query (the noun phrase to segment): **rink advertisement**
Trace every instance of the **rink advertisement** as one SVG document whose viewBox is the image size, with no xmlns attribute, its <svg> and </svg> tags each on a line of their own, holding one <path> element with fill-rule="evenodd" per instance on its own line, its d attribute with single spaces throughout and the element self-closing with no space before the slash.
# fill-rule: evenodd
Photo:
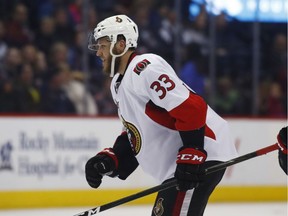
<svg viewBox="0 0 288 216">
<path fill-rule="evenodd" d="M 104 119 L 96 119 L 44 118 L 1 118 L 0 125 L 1 130 L 0 143 L 0 190 L 23 190 L 46 189 L 74 189 L 87 187 L 84 172 L 85 162 L 92 156 L 105 146 L 109 144 L 113 145 L 113 137 L 117 136 L 121 131 L 121 124 L 114 120 Z M 108 135 L 105 134 L 106 128 L 109 128 Z"/>
<path fill-rule="evenodd" d="M 144 174 L 140 167 L 125 181 L 113 178 L 106 178 L 101 185 L 100 189 L 92 190 L 86 182 L 84 171 L 85 164 L 88 159 L 104 148 L 112 146 L 116 137 L 122 132 L 122 124 L 118 118 L 87 118 L 59 117 L 5 117 L 1 116 L 0 122 L 0 208 L 19 207 L 35 207 L 85 205 L 94 205 L 96 198 L 98 204 L 111 201 L 111 190 L 113 190 L 113 198 L 124 197 L 132 193 L 157 185 L 152 178 Z M 285 193 L 286 177 L 278 165 L 277 150 L 266 155 L 237 164 L 228 168 L 217 192 L 212 196 L 210 200 L 223 201 L 247 201 L 247 199 L 256 200 L 281 200 Z M 231 125 L 232 136 L 240 156 L 275 143 L 277 132 L 288 123 L 283 119 L 265 119 L 231 118 L 227 121 Z M 138 199 L 143 203 L 152 202 L 151 198 Z"/>
</svg>

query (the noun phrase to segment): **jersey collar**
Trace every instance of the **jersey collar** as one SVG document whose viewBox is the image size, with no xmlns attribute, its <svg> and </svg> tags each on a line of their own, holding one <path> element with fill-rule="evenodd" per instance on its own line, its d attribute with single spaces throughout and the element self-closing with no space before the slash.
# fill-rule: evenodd
<svg viewBox="0 0 288 216">
<path fill-rule="evenodd" d="M 125 74 L 128 67 L 133 58 L 137 55 L 136 54 L 134 51 L 133 54 L 132 52 L 128 60 L 125 70 L 124 74 Z"/>
</svg>

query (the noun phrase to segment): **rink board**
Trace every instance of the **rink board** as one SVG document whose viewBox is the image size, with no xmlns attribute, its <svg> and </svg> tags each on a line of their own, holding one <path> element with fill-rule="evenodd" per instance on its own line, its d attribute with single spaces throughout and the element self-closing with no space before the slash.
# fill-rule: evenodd
<svg viewBox="0 0 288 216">
<path fill-rule="evenodd" d="M 36 117 L 2 117 L 0 119 L 0 208 L 4 209 L 9 208 L 79 206 L 94 206 L 110 202 L 154 186 L 158 184 L 150 177 L 144 174 L 139 167 L 125 182 L 117 179 L 105 178 L 99 190 L 90 189 L 85 180 L 84 168 L 86 160 L 105 147 L 113 145 L 115 137 L 121 132 L 122 126 L 117 118 Z M 211 197 L 210 202 L 269 201 L 287 201 L 287 178 L 278 165 L 277 152 L 275 151 L 266 155 L 240 163 L 229 168 L 219 186 Z M 261 119 L 239 118 L 228 118 L 234 140 L 240 156 L 275 143 L 278 130 L 287 124 L 286 119 Z M 144 204 L 153 203 L 155 194 L 134 201 L 128 204 Z"/>
</svg>

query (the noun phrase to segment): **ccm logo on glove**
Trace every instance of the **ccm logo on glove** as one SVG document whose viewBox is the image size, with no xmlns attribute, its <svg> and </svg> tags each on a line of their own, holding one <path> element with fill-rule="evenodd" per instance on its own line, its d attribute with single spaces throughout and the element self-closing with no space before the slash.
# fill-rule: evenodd
<svg viewBox="0 0 288 216">
<path fill-rule="evenodd" d="M 176 164 L 177 163 L 185 164 L 183 163 L 190 164 L 203 164 L 201 163 L 205 162 L 207 155 L 203 152 L 199 150 L 191 148 L 186 148 L 184 149 L 179 151 L 177 158 Z"/>
</svg>

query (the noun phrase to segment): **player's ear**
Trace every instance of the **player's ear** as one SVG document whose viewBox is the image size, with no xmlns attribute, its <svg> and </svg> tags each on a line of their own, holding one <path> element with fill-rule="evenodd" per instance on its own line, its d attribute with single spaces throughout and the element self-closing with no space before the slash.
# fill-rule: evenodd
<svg viewBox="0 0 288 216">
<path fill-rule="evenodd" d="M 126 45 L 126 44 L 125 40 L 121 40 L 123 39 L 119 40 L 117 44 L 119 49 L 122 51 L 125 49 Z"/>
</svg>

